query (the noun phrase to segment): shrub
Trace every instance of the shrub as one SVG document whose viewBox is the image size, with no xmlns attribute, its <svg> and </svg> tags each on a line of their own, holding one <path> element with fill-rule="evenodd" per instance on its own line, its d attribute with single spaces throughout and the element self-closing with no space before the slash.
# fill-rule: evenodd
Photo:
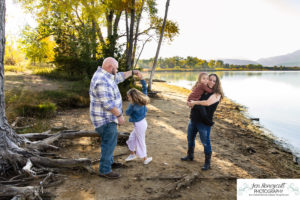
<svg viewBox="0 0 300 200">
<path fill-rule="evenodd" d="M 38 105 L 26 104 L 22 104 L 17 107 L 17 111 L 20 116 L 27 117 L 47 118 L 49 118 L 55 116 L 57 107 L 52 103 L 43 103 Z"/>
</svg>

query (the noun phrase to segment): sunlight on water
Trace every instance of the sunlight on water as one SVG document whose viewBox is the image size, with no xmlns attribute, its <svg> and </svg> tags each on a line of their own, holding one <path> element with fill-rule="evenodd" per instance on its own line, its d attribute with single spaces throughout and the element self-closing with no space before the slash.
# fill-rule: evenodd
<svg viewBox="0 0 300 200">
<path fill-rule="evenodd" d="M 273 133 L 277 137 L 284 142 L 289 144 L 292 151 L 300 157 L 300 72 L 218 72 L 218 74 L 221 79 L 223 89 L 226 96 L 238 103 L 244 105 L 248 108 L 248 112 L 251 117 L 256 117 L 260 119 L 260 124 Z M 199 72 L 162 72 L 155 74 L 155 78 L 165 80 L 169 83 L 190 89 L 197 79 Z"/>
</svg>

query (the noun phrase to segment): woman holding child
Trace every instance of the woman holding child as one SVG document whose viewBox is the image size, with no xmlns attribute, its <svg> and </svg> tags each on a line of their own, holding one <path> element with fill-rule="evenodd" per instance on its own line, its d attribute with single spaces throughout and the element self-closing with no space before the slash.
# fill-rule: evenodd
<svg viewBox="0 0 300 200">
<path fill-rule="evenodd" d="M 192 92 L 189 96 L 187 104 L 191 108 L 190 119 L 188 126 L 187 134 L 188 146 L 187 156 L 180 159 L 183 161 L 193 161 L 194 157 L 195 139 L 198 131 L 200 135 L 200 139 L 202 143 L 204 148 L 205 158 L 205 163 L 201 170 L 206 170 L 210 169 L 210 164 L 212 152 L 211 148 L 210 139 L 210 134 L 211 128 L 214 123 L 213 118 L 214 113 L 220 101 L 224 96 L 221 85 L 219 77 L 215 74 L 210 74 L 209 76 L 205 73 L 200 73 L 198 80 L 193 88 Z"/>
</svg>

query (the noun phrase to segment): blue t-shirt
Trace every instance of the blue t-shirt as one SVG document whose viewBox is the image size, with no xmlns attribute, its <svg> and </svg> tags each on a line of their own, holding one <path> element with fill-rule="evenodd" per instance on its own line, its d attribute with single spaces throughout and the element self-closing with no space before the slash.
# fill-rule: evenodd
<svg viewBox="0 0 300 200">
<path fill-rule="evenodd" d="M 147 111 L 147 107 L 144 105 L 133 104 L 129 104 L 129 105 L 126 111 L 126 115 L 130 116 L 129 122 L 136 122 L 140 121 L 145 118 Z M 142 87 L 142 91 L 146 96 L 147 94 L 147 88 L 145 80 L 141 80 Z"/>
</svg>

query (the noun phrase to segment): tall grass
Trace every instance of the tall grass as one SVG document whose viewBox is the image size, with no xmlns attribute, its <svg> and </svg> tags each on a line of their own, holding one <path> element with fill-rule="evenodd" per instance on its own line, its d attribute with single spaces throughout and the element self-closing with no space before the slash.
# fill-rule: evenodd
<svg viewBox="0 0 300 200">
<path fill-rule="evenodd" d="M 4 68 L 5 72 L 24 72 L 26 68 L 22 65 L 5 65 Z"/>
<path fill-rule="evenodd" d="M 31 69 L 33 74 L 43 76 L 49 79 L 56 80 L 64 80 L 73 81 L 77 81 L 85 79 L 89 79 L 87 75 L 77 74 L 73 74 L 62 69 L 51 66 L 39 67 L 30 66 L 29 68 Z"/>
</svg>

